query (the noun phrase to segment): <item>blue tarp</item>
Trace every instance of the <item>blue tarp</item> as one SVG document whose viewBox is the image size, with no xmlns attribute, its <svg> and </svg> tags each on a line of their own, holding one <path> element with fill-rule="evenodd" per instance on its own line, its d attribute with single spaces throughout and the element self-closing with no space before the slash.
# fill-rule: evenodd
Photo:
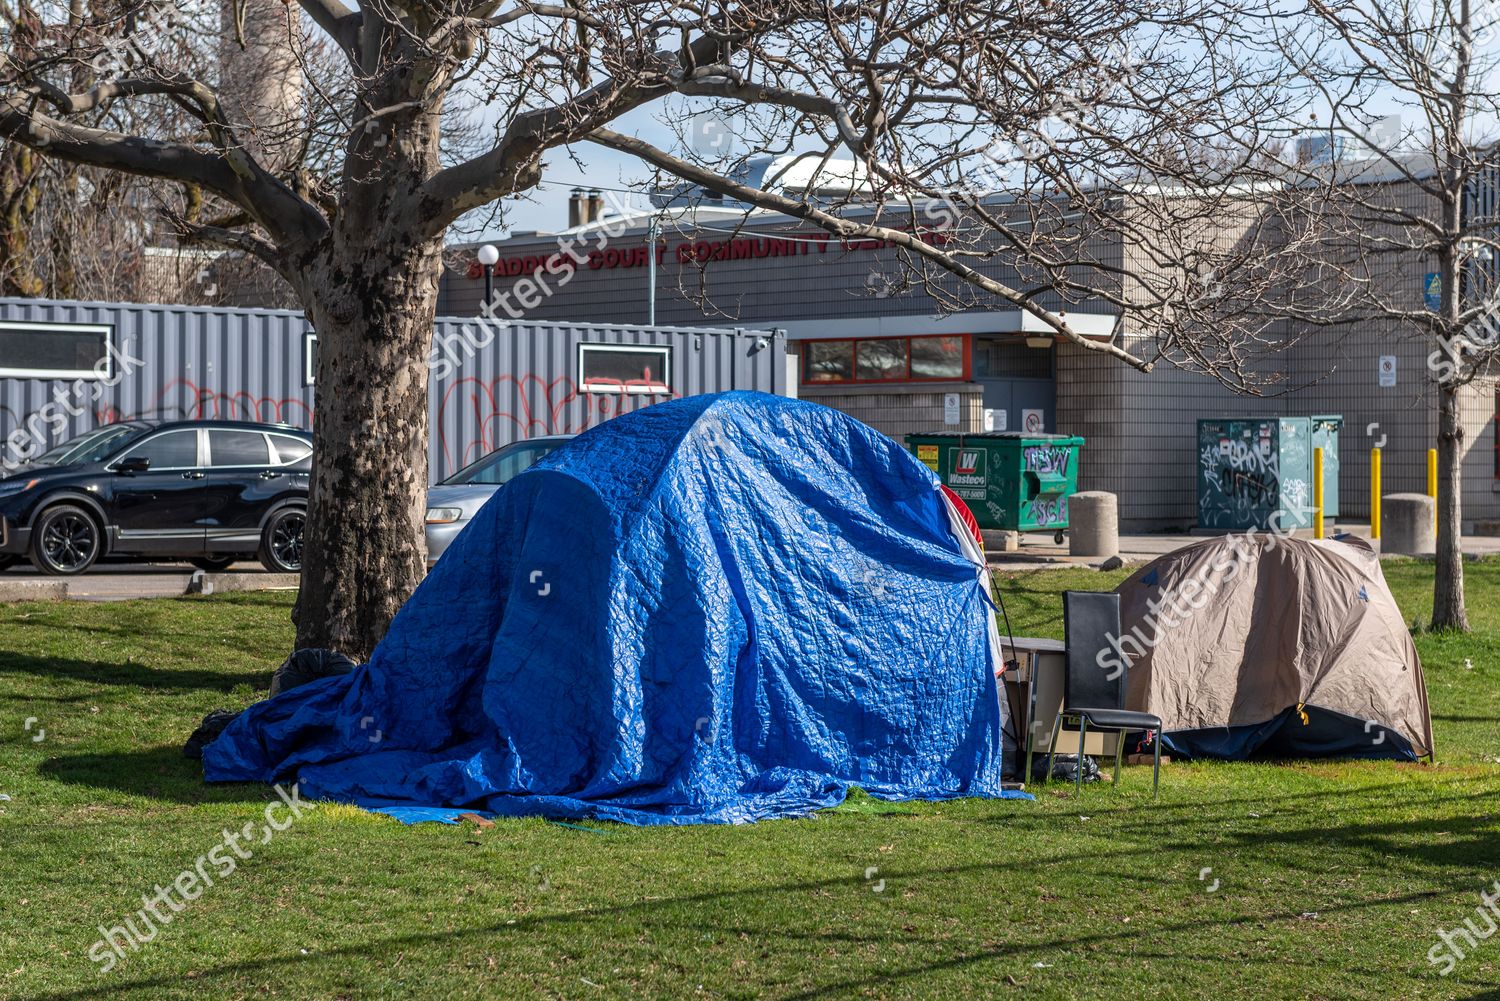
<svg viewBox="0 0 1500 1001">
<path fill-rule="evenodd" d="M 302 796 L 377 806 L 467 807 L 493 813 L 654 823 L 742 822 L 798 815 L 839 803 L 852 785 L 884 799 L 1002 796 L 1000 718 L 989 643 L 990 596 L 976 565 L 962 553 L 931 471 L 893 441 L 831 408 L 759 394 L 731 393 L 668 402 L 621 416 L 585 433 L 497 491 L 405 605 L 367 666 L 291 690 L 246 710 L 203 754 L 209 781 L 300 781 Z"/>
</svg>

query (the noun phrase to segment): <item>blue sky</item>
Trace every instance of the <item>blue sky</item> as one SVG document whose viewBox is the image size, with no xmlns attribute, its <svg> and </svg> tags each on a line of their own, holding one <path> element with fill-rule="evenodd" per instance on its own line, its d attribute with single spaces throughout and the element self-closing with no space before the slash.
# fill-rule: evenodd
<svg viewBox="0 0 1500 1001">
<path fill-rule="evenodd" d="M 573 187 L 625 188 L 650 176 L 650 169 L 634 157 L 590 143 L 551 151 L 546 157 L 542 184 L 525 198 L 505 200 L 506 223 L 510 231 L 559 230 L 567 226 L 567 201 Z M 659 109 L 640 109 L 623 117 L 611 125 L 616 131 L 639 136 L 654 144 L 668 148 L 676 144 L 675 134 L 655 119 Z M 646 198 L 615 193 L 612 197 L 633 205 L 647 205 Z M 493 229 L 484 235 L 488 238 L 501 238 L 505 232 Z"/>
</svg>

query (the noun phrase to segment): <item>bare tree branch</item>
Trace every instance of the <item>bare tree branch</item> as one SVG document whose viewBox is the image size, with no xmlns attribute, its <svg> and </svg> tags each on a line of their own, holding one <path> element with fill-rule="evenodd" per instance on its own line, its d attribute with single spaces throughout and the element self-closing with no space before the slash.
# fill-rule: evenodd
<svg viewBox="0 0 1500 1001">
<path fill-rule="evenodd" d="M 327 228 L 322 216 L 277 179 L 247 164 L 248 156 L 235 162 L 221 155 L 207 153 L 182 144 L 153 140 L 60 121 L 36 112 L 21 110 L 9 102 L 0 105 L 0 136 L 69 161 L 187 183 L 200 183 L 241 207 L 278 238 L 293 244 L 303 244 L 318 240 Z"/>
<path fill-rule="evenodd" d="M 358 68 L 362 59 L 360 47 L 361 28 L 363 21 L 361 13 L 350 9 L 338 0 L 298 0 L 298 4 L 309 16 L 339 47 L 347 56 L 351 65 Z"/>
<path fill-rule="evenodd" d="M 1063 314 L 1042 307 L 1031 297 L 981 273 L 923 240 L 921 234 L 876 224 L 854 222 L 819 209 L 805 201 L 789 198 L 723 178 L 637 139 L 599 127 L 586 136 L 590 141 L 629 153 L 687 180 L 714 186 L 743 201 L 793 217 L 807 220 L 845 239 L 875 239 L 887 241 L 931 262 L 985 291 L 1044 321 L 1061 336 L 1085 349 L 1109 355 L 1143 371 L 1151 371 L 1152 363 L 1135 356 L 1114 342 L 1091 339 L 1074 330 Z"/>
</svg>

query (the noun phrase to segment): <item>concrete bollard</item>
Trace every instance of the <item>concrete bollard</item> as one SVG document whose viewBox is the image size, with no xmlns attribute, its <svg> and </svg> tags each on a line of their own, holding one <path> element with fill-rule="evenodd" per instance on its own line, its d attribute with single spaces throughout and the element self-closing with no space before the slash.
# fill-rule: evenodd
<svg viewBox="0 0 1500 1001">
<path fill-rule="evenodd" d="M 1381 551 L 1387 553 L 1410 555 L 1432 555 L 1435 551 L 1435 500 L 1425 494 L 1403 493 L 1387 495 L 1383 498 L 1381 525 Z"/>
<path fill-rule="evenodd" d="M 1117 498 L 1113 493 L 1101 491 L 1086 491 L 1073 494 L 1068 499 L 1070 555 L 1085 557 L 1107 557 L 1116 555 L 1119 550 Z"/>
<path fill-rule="evenodd" d="M 985 549 L 989 552 L 1017 552 L 1020 548 L 1020 533 L 1016 531 L 992 530 L 981 530 Z"/>
</svg>

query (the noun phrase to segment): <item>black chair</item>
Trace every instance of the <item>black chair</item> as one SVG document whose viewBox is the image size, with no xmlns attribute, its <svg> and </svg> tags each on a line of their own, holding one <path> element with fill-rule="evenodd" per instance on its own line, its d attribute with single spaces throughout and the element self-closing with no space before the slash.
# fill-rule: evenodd
<svg viewBox="0 0 1500 1001">
<path fill-rule="evenodd" d="M 1083 771 L 1084 743 L 1089 728 L 1118 732 L 1114 780 L 1118 788 L 1126 732 L 1149 729 L 1154 735 L 1153 799 L 1158 791 L 1162 720 L 1156 715 L 1125 710 L 1126 672 L 1100 667 L 1098 654 L 1109 647 L 1109 636 L 1119 636 L 1121 627 L 1119 595 L 1111 592 L 1064 591 L 1065 658 L 1066 668 L 1062 708 L 1057 715 L 1049 745 L 1046 778 L 1051 779 L 1059 734 L 1065 719 L 1076 722 L 1079 728 L 1079 748 L 1075 784 L 1081 788 Z"/>
</svg>

